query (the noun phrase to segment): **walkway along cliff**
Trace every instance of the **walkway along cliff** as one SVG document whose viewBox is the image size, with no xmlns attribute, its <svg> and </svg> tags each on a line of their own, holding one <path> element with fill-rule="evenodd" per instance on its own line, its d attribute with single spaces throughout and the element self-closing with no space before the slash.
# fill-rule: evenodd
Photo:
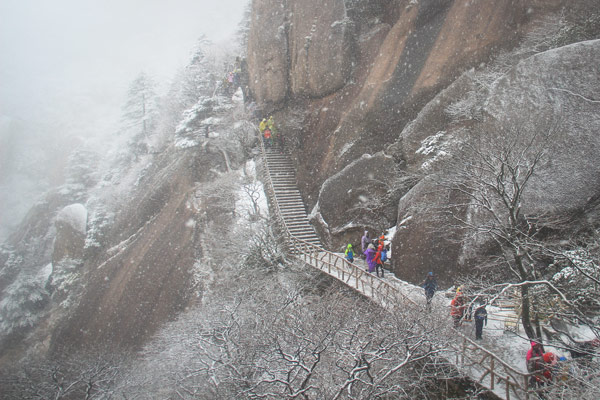
<svg viewBox="0 0 600 400">
<path fill-rule="evenodd" d="M 366 271 L 361 267 L 346 260 L 341 254 L 333 253 L 322 248 L 318 239 L 308 222 L 301 198 L 296 193 L 294 171 L 287 154 L 271 147 L 266 149 L 262 140 L 260 140 L 263 163 L 262 173 L 271 211 L 286 239 L 290 255 L 315 268 L 334 277 L 391 312 L 397 307 L 414 309 L 414 313 L 424 313 L 424 305 L 420 305 L 404 293 L 405 283 L 389 275 L 386 280 Z M 456 330 L 452 332 L 457 339 L 450 348 L 443 350 L 445 356 L 455 363 L 456 367 L 479 384 L 494 392 L 504 399 L 528 399 L 537 397 L 537 388 L 531 387 L 529 383 L 532 374 L 521 371 L 500 358 L 495 354 Z M 437 307 L 433 312 L 443 315 L 447 313 L 446 306 Z"/>
</svg>

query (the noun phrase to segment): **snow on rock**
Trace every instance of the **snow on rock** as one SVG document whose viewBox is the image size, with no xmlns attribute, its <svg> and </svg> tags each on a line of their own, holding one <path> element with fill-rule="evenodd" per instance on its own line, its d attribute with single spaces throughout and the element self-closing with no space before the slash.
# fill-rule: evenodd
<svg viewBox="0 0 600 400">
<path fill-rule="evenodd" d="M 244 101 L 244 96 L 241 87 L 238 87 L 238 88 L 232 96 L 232 98 L 231 99 L 233 103 L 238 105 L 241 104 L 243 105 Z"/>
<path fill-rule="evenodd" d="M 57 223 L 62 223 L 66 224 L 82 234 L 86 234 L 87 218 L 87 210 L 85 206 L 79 203 L 75 203 L 64 208 L 59 212 L 56 219 Z"/>
</svg>

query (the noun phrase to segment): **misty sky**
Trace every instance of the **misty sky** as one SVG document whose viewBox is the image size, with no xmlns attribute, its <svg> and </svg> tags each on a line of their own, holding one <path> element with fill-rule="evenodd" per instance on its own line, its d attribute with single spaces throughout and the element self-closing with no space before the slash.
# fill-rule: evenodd
<svg viewBox="0 0 600 400">
<path fill-rule="evenodd" d="M 62 182 L 64 165 L 70 151 L 84 139 L 93 138 L 102 141 L 117 131 L 127 89 L 134 78 L 142 71 L 153 76 L 165 89 L 178 68 L 187 64 L 190 53 L 201 35 L 223 46 L 236 30 L 249 0 L 0 0 L 0 205 L 0 242 L 16 227 L 28 210 L 47 189 Z"/>
<path fill-rule="evenodd" d="M 118 97 L 139 72 L 144 71 L 164 82 L 173 75 L 177 67 L 185 64 L 191 49 L 202 33 L 216 43 L 228 37 L 234 32 L 242 16 L 246 0 L 0 0 L 0 115 L 27 120 L 56 118 L 60 123 L 86 115 L 101 115 L 104 109 L 109 110 L 124 99 Z"/>
</svg>

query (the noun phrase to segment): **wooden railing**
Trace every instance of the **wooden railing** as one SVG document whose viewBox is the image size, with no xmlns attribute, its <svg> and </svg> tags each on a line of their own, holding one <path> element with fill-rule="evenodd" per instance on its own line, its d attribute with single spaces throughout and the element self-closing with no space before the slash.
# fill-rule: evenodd
<svg viewBox="0 0 600 400">
<path fill-rule="evenodd" d="M 465 372 L 471 369 L 475 369 L 480 375 L 478 379 L 478 383 L 492 390 L 498 392 L 497 388 L 501 388 L 501 392 L 506 400 L 515 399 L 526 400 L 538 398 L 537 394 L 539 389 L 530 387 L 530 383 L 531 377 L 535 374 L 521 372 L 505 362 L 496 355 L 483 347 L 458 331 L 455 331 L 459 339 L 455 344 L 453 349 L 456 357 L 456 365 Z M 473 377 L 474 374 L 468 374 Z"/>
<path fill-rule="evenodd" d="M 418 305 L 390 283 L 377 277 L 341 256 L 310 243 L 293 235 L 288 228 L 276 198 L 273 185 L 266 161 L 266 153 L 263 141 L 259 134 L 261 150 L 265 163 L 263 171 L 266 187 L 276 219 L 286 237 L 290 255 L 313 267 L 317 268 L 334 276 L 359 292 L 371 298 L 379 304 L 385 307 L 403 302 Z M 475 368 L 480 375 L 479 383 L 494 391 L 499 384 L 503 388 L 502 392 L 506 400 L 514 399 L 527 400 L 537 398 L 535 389 L 529 387 L 529 381 L 532 374 L 520 372 L 489 351 L 456 330 L 459 339 L 451 350 L 456 358 L 456 365 L 464 370 Z"/>
</svg>

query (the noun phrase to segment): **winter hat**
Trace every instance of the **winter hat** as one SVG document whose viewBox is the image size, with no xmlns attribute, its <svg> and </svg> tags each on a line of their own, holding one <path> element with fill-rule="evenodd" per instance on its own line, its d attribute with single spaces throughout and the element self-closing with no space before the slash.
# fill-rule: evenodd
<svg viewBox="0 0 600 400">
<path fill-rule="evenodd" d="M 373 244 L 371 242 L 368 246 L 369 249 L 373 249 L 374 251 L 375 248 Z"/>
<path fill-rule="evenodd" d="M 428 272 L 428 276 L 433 276 L 433 272 Z"/>
</svg>

